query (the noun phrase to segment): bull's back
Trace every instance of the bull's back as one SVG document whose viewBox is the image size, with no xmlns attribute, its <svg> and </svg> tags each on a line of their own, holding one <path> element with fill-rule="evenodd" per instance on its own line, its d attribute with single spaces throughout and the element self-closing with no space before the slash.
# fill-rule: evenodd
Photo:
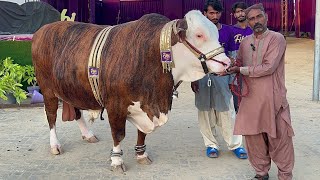
<svg viewBox="0 0 320 180">
<path fill-rule="evenodd" d="M 87 75 L 87 69 L 88 59 L 94 39 L 102 28 L 104 27 L 95 25 L 75 22 L 57 22 L 55 23 L 49 24 L 43 27 L 34 34 L 32 45 L 32 52 L 33 62 L 37 76 L 37 80 L 42 90 L 45 91 L 48 89 L 56 95 L 65 100 L 79 107 L 95 109 L 93 107 L 99 107 L 93 96 Z M 85 102 L 84 99 L 88 99 Z"/>
<path fill-rule="evenodd" d="M 147 103 L 154 102 L 159 102 L 158 97 L 166 102 L 155 108 L 166 112 L 171 101 L 172 86 L 173 82 L 170 74 L 163 74 L 160 59 L 159 42 L 161 29 L 168 19 L 160 15 L 152 14 L 144 16 L 136 21 L 116 26 L 111 30 L 103 48 L 100 69 L 100 88 L 102 96 L 104 102 L 109 101 L 110 97 L 125 99 L 125 104 L 129 104 L 133 101 L 143 101 Z M 41 89 L 52 89 L 57 96 L 79 108 L 88 109 L 96 109 L 100 108 L 94 97 L 89 82 L 87 72 L 88 58 L 94 41 L 97 34 L 105 27 L 101 26 L 81 23 L 65 22 L 60 22 L 47 25 L 34 34 L 32 49 L 33 61 L 39 83 Z M 114 102 L 120 102 L 117 98 Z"/>
</svg>

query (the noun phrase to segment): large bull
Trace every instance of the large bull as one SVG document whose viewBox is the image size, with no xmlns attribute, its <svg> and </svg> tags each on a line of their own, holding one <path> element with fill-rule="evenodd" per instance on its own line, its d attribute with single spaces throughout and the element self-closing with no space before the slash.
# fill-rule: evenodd
<svg viewBox="0 0 320 180">
<path fill-rule="evenodd" d="M 147 133 L 151 133 L 157 127 L 167 123 L 167 114 L 171 107 L 173 87 L 178 81 L 194 81 L 204 77 L 207 71 L 219 74 L 225 71 L 230 64 L 230 59 L 223 53 L 223 49 L 218 42 L 218 29 L 199 11 L 189 11 L 183 20 L 171 21 L 162 15 L 154 14 L 146 15 L 135 21 L 111 27 L 75 22 L 57 22 L 44 26 L 33 35 L 32 56 L 38 82 L 44 96 L 45 110 L 50 129 L 50 136 L 51 154 L 61 154 L 61 147 L 56 134 L 56 121 L 59 98 L 63 101 L 63 109 L 62 120 L 69 121 L 76 119 L 79 125 L 83 138 L 91 142 L 97 142 L 96 138 L 86 125 L 80 110 L 98 110 L 106 108 L 114 142 L 111 154 L 111 169 L 124 171 L 120 142 L 125 138 L 125 125 L 127 119 L 138 128 L 138 139 L 135 148 L 138 162 L 146 164 L 152 163 L 145 151 L 145 137 Z"/>
</svg>

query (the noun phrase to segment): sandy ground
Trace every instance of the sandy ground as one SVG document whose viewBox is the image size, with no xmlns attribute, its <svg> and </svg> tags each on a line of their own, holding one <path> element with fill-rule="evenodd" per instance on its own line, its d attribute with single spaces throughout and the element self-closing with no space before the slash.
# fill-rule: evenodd
<svg viewBox="0 0 320 180">
<path fill-rule="evenodd" d="M 183 83 L 179 89 L 179 98 L 174 101 L 169 122 L 158 130 L 147 137 L 147 151 L 153 159 L 153 164 L 149 166 L 138 165 L 135 160 L 133 148 L 136 140 L 136 129 L 128 122 L 126 136 L 122 144 L 124 152 L 124 160 L 128 170 L 125 175 L 120 175 L 110 172 L 108 157 L 112 144 L 109 124 L 105 121 L 96 121 L 91 127 L 101 142 L 94 144 L 89 144 L 81 140 L 81 136 L 76 123 L 62 123 L 59 119 L 57 124 L 58 137 L 65 152 L 59 156 L 53 156 L 49 154 L 49 130 L 43 112 L 43 108 L 20 108 L 0 109 L 0 179 L 200 179 L 249 179 L 255 174 L 247 160 L 238 160 L 226 147 L 221 138 L 218 140 L 222 143 L 221 156 L 216 159 L 210 159 L 205 156 L 205 148 L 199 130 L 197 122 L 197 112 L 194 106 L 194 96 L 188 83 Z M 291 109 L 292 120 L 295 133 L 294 141 L 296 162 L 294 170 L 294 179 L 303 180 L 318 180 L 320 176 L 320 103 L 311 101 L 312 96 L 314 41 L 306 39 L 287 38 L 288 46 L 286 56 L 286 83 L 288 91 L 288 98 Z M 277 179 L 277 169 L 273 163 L 270 173 L 270 179 Z M 61 110 L 59 110 L 59 118 L 61 117 Z"/>
</svg>

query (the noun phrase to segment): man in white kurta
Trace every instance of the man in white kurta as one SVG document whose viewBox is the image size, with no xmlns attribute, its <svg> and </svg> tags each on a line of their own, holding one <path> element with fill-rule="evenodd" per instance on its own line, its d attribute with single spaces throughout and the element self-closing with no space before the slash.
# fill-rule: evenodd
<svg viewBox="0 0 320 180">
<path fill-rule="evenodd" d="M 192 82 L 191 88 L 195 93 L 195 104 L 198 110 L 198 118 L 200 130 L 202 136 L 206 147 L 206 155 L 211 158 L 216 158 L 219 154 L 219 144 L 216 139 L 217 135 L 216 131 L 219 126 L 224 140 L 227 143 L 228 149 L 232 151 L 239 159 L 247 159 L 247 152 L 242 146 L 242 135 L 233 135 L 235 112 L 232 93 L 229 88 L 229 84 L 231 84 L 233 79 L 232 75 L 218 76 L 212 74 L 208 74 L 203 78 L 198 81 Z M 225 53 L 231 56 L 235 51 L 235 47 L 232 27 L 219 23 L 219 20 L 223 9 L 222 6 L 221 1 L 215 0 L 206 1 L 204 12 L 207 18 L 215 24 L 219 31 L 219 42 L 225 48 Z"/>
</svg>

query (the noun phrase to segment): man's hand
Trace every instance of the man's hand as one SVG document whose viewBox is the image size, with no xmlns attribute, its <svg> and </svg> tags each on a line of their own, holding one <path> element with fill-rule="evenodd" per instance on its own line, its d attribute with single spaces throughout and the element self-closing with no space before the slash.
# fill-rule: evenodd
<svg viewBox="0 0 320 180">
<path fill-rule="evenodd" d="M 195 82 L 191 82 L 191 88 L 194 93 L 198 93 L 199 91 L 199 85 L 198 81 L 193 81 Z"/>
<path fill-rule="evenodd" d="M 240 67 L 236 66 L 232 66 L 234 67 L 229 67 L 231 68 L 227 69 L 227 72 L 231 74 L 234 73 L 240 73 Z"/>
<path fill-rule="evenodd" d="M 237 86 L 232 84 L 229 84 L 229 89 L 232 90 L 232 89 L 236 90 Z"/>
<path fill-rule="evenodd" d="M 219 76 L 225 76 L 231 74 L 226 71 L 223 72 L 216 75 Z"/>
<path fill-rule="evenodd" d="M 231 61 L 230 66 L 231 68 L 235 63 L 235 59 L 231 57 L 229 57 L 230 61 Z"/>
</svg>

